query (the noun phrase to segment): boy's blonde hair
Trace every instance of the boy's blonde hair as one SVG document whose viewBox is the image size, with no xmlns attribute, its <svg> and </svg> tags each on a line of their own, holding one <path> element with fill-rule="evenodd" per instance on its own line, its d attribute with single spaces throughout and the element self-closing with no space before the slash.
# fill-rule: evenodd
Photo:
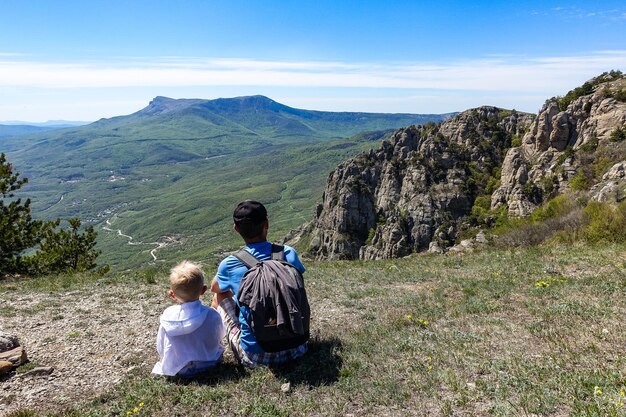
<svg viewBox="0 0 626 417">
<path fill-rule="evenodd" d="M 194 301 L 200 298 L 204 284 L 204 274 L 200 266 L 190 261 L 184 260 L 170 270 L 170 282 L 171 288 L 175 295 L 183 301 Z"/>
</svg>

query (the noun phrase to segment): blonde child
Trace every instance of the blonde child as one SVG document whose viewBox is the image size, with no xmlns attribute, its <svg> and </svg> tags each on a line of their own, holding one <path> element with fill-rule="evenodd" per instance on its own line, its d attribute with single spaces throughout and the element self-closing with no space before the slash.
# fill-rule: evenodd
<svg viewBox="0 0 626 417">
<path fill-rule="evenodd" d="M 221 361 L 224 349 L 220 344 L 220 340 L 225 336 L 225 329 L 220 315 L 215 309 L 203 305 L 199 298 L 208 289 L 204 282 L 204 274 L 199 266 L 189 261 L 183 261 L 172 269 L 170 275 L 170 288 L 167 294 L 179 304 L 168 307 L 160 317 L 160 326 L 158 331 L 156 344 L 160 359 L 153 368 L 152 373 L 171 376 L 191 376 L 214 366 Z"/>
</svg>

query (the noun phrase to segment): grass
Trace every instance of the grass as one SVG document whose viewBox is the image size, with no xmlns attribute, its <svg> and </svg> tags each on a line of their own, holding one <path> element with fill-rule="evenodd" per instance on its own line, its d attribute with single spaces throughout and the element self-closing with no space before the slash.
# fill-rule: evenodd
<svg viewBox="0 0 626 417">
<path fill-rule="evenodd" d="M 462 255 L 433 256 L 427 255 L 384 261 L 309 262 L 305 278 L 313 311 L 312 337 L 309 353 L 297 363 L 277 368 L 244 369 L 228 361 L 200 378 L 189 381 L 150 377 L 148 369 L 139 369 L 111 391 L 86 400 L 70 409 L 31 414 L 55 416 L 102 416 L 131 414 L 161 416 L 233 415 L 237 416 L 450 415 L 519 415 L 626 416 L 623 393 L 626 388 L 626 333 L 620 318 L 626 315 L 626 246 L 602 246 L 577 245 L 510 250 L 494 250 Z M 0 285 L 0 293 L 33 291 L 16 283 Z M 280 387 L 289 381 L 291 391 L 284 393 Z M 112 286 L 120 278 L 104 278 Z M 145 284 L 145 277 L 139 274 L 134 279 Z M 7 291 L 6 285 L 18 286 Z"/>
</svg>

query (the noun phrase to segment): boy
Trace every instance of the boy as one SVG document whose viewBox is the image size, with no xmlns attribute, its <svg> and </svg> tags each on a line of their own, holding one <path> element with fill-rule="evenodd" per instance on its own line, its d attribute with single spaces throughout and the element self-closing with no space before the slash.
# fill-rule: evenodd
<svg viewBox="0 0 626 417">
<path fill-rule="evenodd" d="M 170 283 L 171 287 L 167 294 L 179 304 L 168 307 L 160 318 L 160 325 L 157 336 L 157 350 L 161 360 L 155 364 L 152 373 L 171 376 L 176 375 L 186 377 L 196 374 L 214 366 L 221 361 L 224 349 L 220 344 L 220 340 L 225 336 L 225 329 L 220 315 L 215 309 L 203 305 L 199 299 L 208 288 L 204 283 L 204 274 L 198 265 L 188 261 L 183 261 L 172 269 L 170 275 Z"/>
</svg>

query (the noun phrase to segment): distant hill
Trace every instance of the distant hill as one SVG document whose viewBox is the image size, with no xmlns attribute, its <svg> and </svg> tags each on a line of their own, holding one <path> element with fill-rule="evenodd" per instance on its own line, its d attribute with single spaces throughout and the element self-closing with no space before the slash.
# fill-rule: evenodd
<svg viewBox="0 0 626 417">
<path fill-rule="evenodd" d="M 48 127 L 28 125 L 6 125 L 0 124 L 0 139 L 2 138 L 27 134 L 45 131 L 55 129 L 55 127 Z"/>
<path fill-rule="evenodd" d="M 243 198 L 256 198 L 267 202 L 275 221 L 272 230 L 278 237 L 300 224 L 309 216 L 322 189 L 327 173 L 340 161 L 374 146 L 394 129 L 408 125 L 446 120 L 450 115 L 392 114 L 324 112 L 291 108 L 261 95 L 214 100 L 155 98 L 147 107 L 129 115 L 99 120 L 88 125 L 4 138 L 1 146 L 21 173 L 31 179 L 23 194 L 32 197 L 35 215 L 47 217 L 80 217 L 85 221 L 133 236 L 133 242 L 149 242 L 144 245 L 126 245 L 128 239 L 101 229 L 100 243 L 104 259 L 120 266 L 134 265 L 152 260 L 149 251 L 163 240 L 169 243 L 159 250 L 159 259 L 177 259 L 180 253 L 200 259 L 213 259 L 218 252 L 237 243 L 237 238 L 230 231 L 230 215 L 233 206 Z"/>
<path fill-rule="evenodd" d="M 0 121 L 0 125 L 23 125 L 43 127 L 59 128 L 85 125 L 91 123 L 90 121 L 78 121 L 56 120 L 49 120 L 45 122 L 38 122 L 16 121 L 12 120 L 10 121 Z"/>
</svg>

